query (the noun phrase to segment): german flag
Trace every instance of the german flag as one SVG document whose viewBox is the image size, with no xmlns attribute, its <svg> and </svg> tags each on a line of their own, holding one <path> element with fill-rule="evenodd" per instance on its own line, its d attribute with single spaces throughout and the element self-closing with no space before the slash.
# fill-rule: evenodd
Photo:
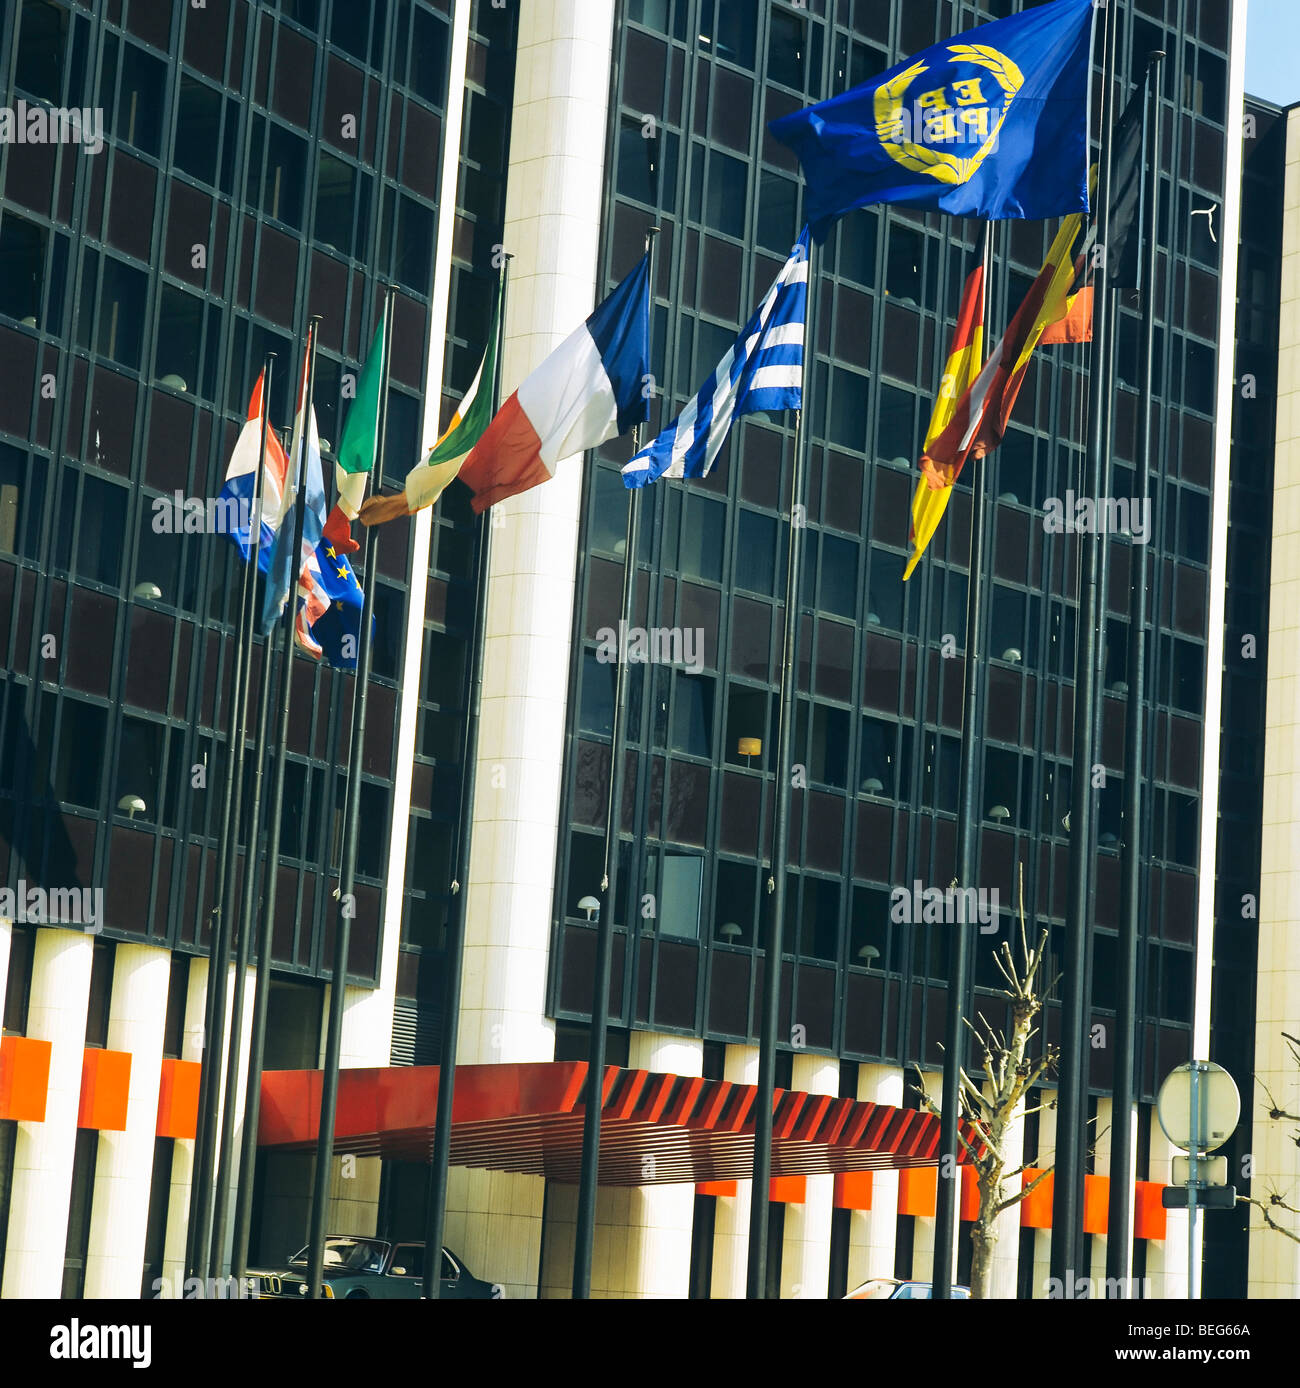
<svg viewBox="0 0 1300 1388">
<path fill-rule="evenodd" d="M 989 231 L 986 226 L 978 255 L 978 263 L 966 280 L 952 343 L 925 441 L 926 453 L 949 424 L 983 365 L 983 326 L 985 289 L 984 246 Z M 923 455 L 922 463 L 923 475 L 917 485 L 912 506 L 911 552 L 904 574 L 904 582 L 908 579 L 933 536 L 946 509 L 951 493 L 951 484 L 946 484 L 934 473 L 925 471 Z"/>
</svg>

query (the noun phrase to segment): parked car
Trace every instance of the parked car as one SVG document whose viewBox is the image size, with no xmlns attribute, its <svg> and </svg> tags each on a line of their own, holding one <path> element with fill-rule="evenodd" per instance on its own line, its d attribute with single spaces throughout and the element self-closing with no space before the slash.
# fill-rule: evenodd
<svg viewBox="0 0 1300 1388">
<path fill-rule="evenodd" d="M 904 1280 L 891 1278 L 873 1278 L 847 1294 L 844 1299 L 932 1299 L 932 1285 L 928 1282 Z M 951 1299 L 970 1299 L 970 1287 L 953 1285 L 951 1289 Z"/>
<path fill-rule="evenodd" d="M 418 1299 L 422 1296 L 426 1245 L 421 1241 L 392 1242 L 372 1237 L 333 1235 L 326 1237 L 322 1278 L 322 1296 L 328 1299 Z M 308 1248 L 303 1248 L 288 1259 L 283 1269 L 251 1270 L 249 1275 L 258 1278 L 261 1299 L 296 1299 L 307 1295 Z M 501 1295 L 491 1284 L 475 1277 L 458 1256 L 442 1248 L 440 1297 L 446 1299 L 493 1299 Z"/>
</svg>

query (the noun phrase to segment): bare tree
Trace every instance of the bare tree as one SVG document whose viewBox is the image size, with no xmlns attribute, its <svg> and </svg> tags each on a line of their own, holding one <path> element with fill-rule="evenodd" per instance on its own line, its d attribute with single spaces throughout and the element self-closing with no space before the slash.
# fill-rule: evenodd
<svg viewBox="0 0 1300 1388">
<path fill-rule="evenodd" d="M 1020 1106 L 1058 1061 L 1059 1049 L 1047 1044 L 1038 1058 L 1030 1057 L 1030 1044 L 1038 1032 L 1035 1022 L 1058 979 L 1040 988 L 1048 931 L 1042 928 L 1032 950 L 1027 941 L 1022 867 L 1019 882 L 1019 959 L 1005 940 L 995 952 L 995 961 L 1008 986 L 1001 993 L 1009 1002 L 1010 1024 L 1006 1032 L 992 1026 L 981 1013 L 977 1025 L 965 1022 L 982 1050 L 987 1092 L 962 1069 L 959 1073 L 959 1114 L 972 1131 L 969 1137 L 959 1129 L 960 1141 L 976 1175 L 980 1206 L 972 1231 L 973 1254 L 970 1278 L 972 1298 L 987 1299 L 991 1294 L 992 1266 L 998 1237 L 997 1216 L 1026 1198 L 1053 1170 L 1049 1165 L 1026 1183 L 1020 1181 L 1028 1163 L 1009 1169 L 1008 1142 L 1013 1128 L 1027 1115 L 1055 1105 L 1055 1100 L 1026 1110 Z M 915 1087 L 925 1110 L 938 1115 L 939 1108 L 925 1087 L 925 1079 L 917 1066 L 920 1083 Z"/>
<path fill-rule="evenodd" d="M 1267 1227 L 1300 1244 L 1300 1208 L 1288 1198 L 1290 1192 L 1283 1193 L 1271 1182 L 1266 1185 L 1267 1198 L 1239 1196 L 1238 1200 L 1259 1210 Z M 1255 1077 L 1266 1098 L 1265 1115 L 1272 1122 L 1300 1124 L 1300 1115 L 1280 1106 L 1264 1082 Z M 1282 1036 L 1299 1071 L 1300 1067 L 1300 1039 L 1282 1031 Z M 1297 1218 L 1285 1223 L 1279 1221 L 1279 1213 L 1284 1213 Z M 1300 1128 L 1291 1135 L 1296 1146 L 1300 1148 Z"/>
</svg>

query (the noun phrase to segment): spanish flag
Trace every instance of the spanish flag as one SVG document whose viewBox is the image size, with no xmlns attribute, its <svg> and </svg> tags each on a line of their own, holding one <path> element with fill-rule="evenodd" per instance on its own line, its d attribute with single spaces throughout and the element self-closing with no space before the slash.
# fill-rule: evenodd
<svg viewBox="0 0 1300 1388">
<path fill-rule="evenodd" d="M 925 441 L 926 454 L 951 421 L 983 364 L 983 328 L 985 283 L 983 241 L 977 264 L 967 279 L 958 313 L 957 324 Z M 912 506 L 911 552 L 903 578 L 908 579 L 934 534 L 945 511 L 951 494 L 951 483 L 944 483 L 934 472 L 925 472 L 923 456 L 923 475 L 917 485 Z"/>
<path fill-rule="evenodd" d="M 971 452 L 982 458 L 1001 441 L 1033 353 L 1047 327 L 1065 316 L 1076 270 L 1074 248 L 1082 227 L 1082 213 L 1065 217 L 1035 281 L 985 365 L 938 431 L 932 425 L 920 463 L 923 476 L 913 508 L 914 519 L 921 503 L 920 489 L 926 486 L 943 499 L 937 514 L 941 516 L 952 486 Z M 909 561 L 908 575 L 930 537 L 926 535 Z M 917 538 L 924 533 L 916 526 Z"/>
</svg>

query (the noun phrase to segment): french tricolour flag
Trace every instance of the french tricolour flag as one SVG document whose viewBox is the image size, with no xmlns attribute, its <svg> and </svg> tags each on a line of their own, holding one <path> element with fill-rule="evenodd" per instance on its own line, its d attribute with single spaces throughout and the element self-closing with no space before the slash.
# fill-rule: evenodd
<svg viewBox="0 0 1300 1388">
<path fill-rule="evenodd" d="M 649 417 L 649 269 L 648 254 L 590 316 L 530 374 L 502 406 L 463 464 L 458 475 L 474 492 L 472 507 L 476 513 L 551 479 L 560 460 L 593 448 Z"/>
<path fill-rule="evenodd" d="M 254 515 L 257 472 L 262 450 L 262 408 L 263 378 L 260 374 L 250 399 L 246 422 L 239 435 L 227 467 L 225 480 L 218 499 L 229 504 L 220 511 L 228 520 L 221 530 L 234 542 L 246 562 L 250 553 L 249 532 Z M 266 571 L 279 517 L 283 509 L 287 459 L 274 429 L 268 428 L 266 444 L 266 472 L 263 486 L 258 567 Z"/>
</svg>

